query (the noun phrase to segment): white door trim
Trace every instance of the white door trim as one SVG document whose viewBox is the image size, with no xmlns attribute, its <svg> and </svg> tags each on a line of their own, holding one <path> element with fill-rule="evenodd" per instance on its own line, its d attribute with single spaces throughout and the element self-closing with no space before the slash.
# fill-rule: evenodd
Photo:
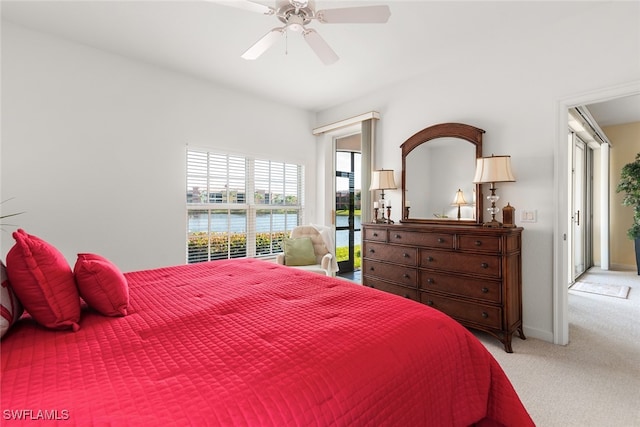
<svg viewBox="0 0 640 427">
<path fill-rule="evenodd" d="M 570 256 L 569 252 L 570 246 L 567 241 L 570 213 L 569 187 L 570 171 L 570 163 L 569 146 L 567 142 L 568 108 L 605 101 L 630 95 L 640 94 L 640 80 L 624 84 L 592 91 L 562 99 L 557 102 L 556 144 L 554 152 L 554 171 L 555 205 L 556 216 L 554 222 L 553 246 L 554 250 L 553 265 L 553 339 L 555 344 L 567 345 L 569 341 L 568 327 L 569 323 L 568 314 L 568 272 Z"/>
</svg>

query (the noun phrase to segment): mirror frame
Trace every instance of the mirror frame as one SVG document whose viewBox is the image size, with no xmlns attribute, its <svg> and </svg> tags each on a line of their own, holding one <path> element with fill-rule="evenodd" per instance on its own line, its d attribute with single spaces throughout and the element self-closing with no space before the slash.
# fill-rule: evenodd
<svg viewBox="0 0 640 427">
<path fill-rule="evenodd" d="M 449 220 L 421 218 L 411 218 L 407 216 L 407 209 L 405 208 L 406 184 L 406 156 L 417 147 L 434 139 L 446 137 L 463 139 L 474 145 L 476 149 L 476 159 L 482 157 L 482 141 L 484 130 L 470 125 L 459 123 L 443 123 L 428 127 L 418 132 L 405 141 L 401 146 L 402 154 L 402 218 L 399 222 L 406 223 L 414 223 L 460 225 L 474 226 L 483 224 L 483 197 L 481 189 L 481 184 L 476 184 L 476 200 L 475 221 Z"/>
</svg>

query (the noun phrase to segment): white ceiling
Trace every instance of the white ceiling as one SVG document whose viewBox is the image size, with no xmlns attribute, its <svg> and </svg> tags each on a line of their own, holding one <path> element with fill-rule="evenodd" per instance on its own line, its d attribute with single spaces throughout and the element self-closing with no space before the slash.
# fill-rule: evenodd
<svg viewBox="0 0 640 427">
<path fill-rule="evenodd" d="M 589 111 L 600 127 L 636 122 L 640 121 L 640 95 L 622 97 L 614 100 L 598 103 L 591 104 L 587 106 Z"/>
<path fill-rule="evenodd" d="M 466 1 L 317 1 L 317 9 L 382 4 L 390 5 L 391 16 L 387 24 L 334 24 L 310 23 L 334 49 L 341 60 L 330 66 L 323 65 L 297 33 L 290 34 L 255 61 L 246 61 L 239 56 L 270 29 L 283 25 L 273 16 L 266 16 L 211 1 L 3 1 L 1 5 L 2 19 L 53 34 L 110 52 L 211 81 L 310 111 L 317 111 L 337 105 L 402 80 L 429 72 L 430 67 L 439 66 L 453 56 L 462 55 L 501 37 L 525 37 L 540 31 L 557 20 L 576 15 L 598 4 L 593 2 L 530 2 L 514 0 L 508 2 Z M 640 98 L 636 97 L 593 106 L 588 109 L 601 126 L 640 120 Z M 274 5 L 274 1 L 264 1 L 263 4 Z"/>
</svg>

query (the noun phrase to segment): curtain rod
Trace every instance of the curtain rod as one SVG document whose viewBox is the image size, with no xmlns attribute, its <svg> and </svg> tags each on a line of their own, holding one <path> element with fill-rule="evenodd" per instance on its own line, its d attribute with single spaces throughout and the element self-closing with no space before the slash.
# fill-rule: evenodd
<svg viewBox="0 0 640 427">
<path fill-rule="evenodd" d="M 601 135 L 599 126 L 593 124 L 591 119 L 591 115 L 587 112 L 589 111 L 583 112 L 582 109 L 587 107 L 575 107 L 575 109 L 589 127 L 597 138 L 604 144 L 610 144 L 607 138 Z"/>
</svg>

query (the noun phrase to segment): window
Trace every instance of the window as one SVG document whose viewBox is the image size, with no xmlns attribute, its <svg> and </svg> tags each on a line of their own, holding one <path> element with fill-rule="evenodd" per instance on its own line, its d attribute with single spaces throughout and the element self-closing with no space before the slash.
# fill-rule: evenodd
<svg viewBox="0 0 640 427">
<path fill-rule="evenodd" d="M 186 193 L 188 222 L 187 239 L 187 263 L 193 263 L 219 259 L 268 256 L 281 251 L 280 245 L 284 237 L 296 226 L 303 223 L 303 193 L 304 171 L 302 165 L 187 149 L 187 189 Z"/>
</svg>

